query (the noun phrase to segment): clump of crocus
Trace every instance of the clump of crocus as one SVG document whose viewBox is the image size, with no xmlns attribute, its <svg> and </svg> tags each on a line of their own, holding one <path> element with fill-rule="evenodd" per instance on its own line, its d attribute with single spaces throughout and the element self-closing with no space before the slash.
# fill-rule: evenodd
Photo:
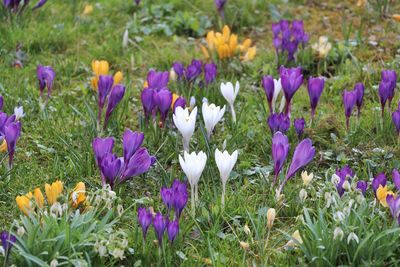
<svg viewBox="0 0 400 267">
<path fill-rule="evenodd" d="M 393 99 L 395 94 L 395 90 L 397 83 L 397 75 L 395 71 L 393 70 L 383 70 L 381 73 L 381 77 L 382 81 L 389 84 L 388 87 L 388 100 L 389 112 L 391 108 L 391 103 Z"/>
<path fill-rule="evenodd" d="M 217 65 L 212 62 L 203 64 L 202 60 L 193 59 L 189 65 L 185 68 L 181 62 L 177 62 L 173 63 L 170 73 L 170 79 L 175 80 L 181 81 L 183 80 L 190 84 L 196 83 L 197 82 L 200 87 L 207 86 L 216 80 L 217 72 Z"/>
<path fill-rule="evenodd" d="M 281 20 L 277 23 L 272 23 L 273 40 L 273 44 L 276 50 L 277 56 L 282 55 L 287 55 L 287 61 L 293 61 L 300 44 L 304 47 L 307 43 L 309 39 L 309 35 L 304 31 L 304 26 L 303 21 L 299 20 L 293 20 L 293 22 L 286 20 Z"/>
<path fill-rule="evenodd" d="M 394 220 L 396 220 L 399 225 L 400 223 L 400 196 L 396 196 L 392 194 L 388 194 L 386 197 L 386 202 L 390 210 L 392 216 Z"/>
<path fill-rule="evenodd" d="M 195 216 L 195 203 L 198 199 L 198 182 L 206 164 L 207 158 L 206 154 L 201 150 L 197 155 L 194 151 L 190 154 L 185 151 L 183 157 L 179 154 L 179 159 L 180 165 L 188 180 L 191 187 L 191 201 L 192 215 Z"/>
<path fill-rule="evenodd" d="M 332 48 L 332 44 L 329 42 L 328 37 L 324 36 L 320 36 L 317 42 L 312 45 L 312 48 L 315 52 L 319 58 L 326 58 Z"/>
<path fill-rule="evenodd" d="M 202 107 L 202 112 L 203 118 L 207 132 L 207 137 L 209 141 L 215 127 L 222 118 L 224 114 L 225 110 L 225 106 L 221 107 L 217 106 L 214 104 L 208 104 L 208 102 L 203 102 Z"/>
<path fill-rule="evenodd" d="M 29 1 L 15 0 L 3 0 L 3 5 L 8 9 L 14 13 L 16 13 L 20 14 L 26 7 L 29 3 Z M 36 4 L 32 9 L 33 10 L 37 9 L 43 6 L 47 1 L 48 0 L 39 0 Z"/>
<path fill-rule="evenodd" d="M 282 65 L 279 70 L 280 73 L 281 83 L 285 98 L 286 101 L 285 112 L 286 115 L 290 114 L 290 107 L 292 98 L 297 90 L 300 88 L 303 82 L 303 78 L 302 71 L 301 67 L 291 68 L 286 68 Z"/>
<path fill-rule="evenodd" d="M 93 140 L 92 144 L 96 162 L 101 174 L 103 188 L 108 183 L 112 189 L 118 184 L 122 183 L 132 178 L 148 171 L 150 167 L 154 164 L 156 159 L 148 153 L 147 149 L 141 146 L 144 139 L 144 133 L 133 132 L 129 129 L 126 129 L 123 135 L 123 157 L 118 157 L 113 153 L 114 141 L 114 137 L 104 138 L 97 137 Z"/>
<path fill-rule="evenodd" d="M 237 81 L 234 88 L 232 83 L 230 82 L 225 83 L 221 83 L 220 90 L 221 88 L 221 93 L 230 106 L 232 117 L 233 122 L 236 123 L 236 114 L 234 108 L 234 103 L 239 91 L 240 87 L 240 85 L 238 81 Z"/>
<path fill-rule="evenodd" d="M 340 169 L 338 168 L 336 171 L 335 175 L 337 176 L 336 179 L 336 184 L 337 192 L 341 198 L 345 191 L 345 189 L 343 186 L 346 181 L 350 183 L 352 178 L 354 178 L 354 174 L 353 170 L 347 165 Z"/>
<path fill-rule="evenodd" d="M 164 203 L 169 211 L 174 210 L 175 218 L 176 220 L 180 220 L 179 219 L 183 210 L 187 203 L 188 199 L 187 185 L 183 182 L 181 182 L 177 179 L 176 178 L 173 182 L 172 186 L 170 188 L 164 187 L 162 187 L 160 191 L 161 195 L 161 197 Z"/>
<path fill-rule="evenodd" d="M 262 81 L 262 85 L 267 98 L 268 103 L 270 112 L 271 114 L 276 111 L 275 110 L 275 106 L 279 93 L 282 92 L 282 87 L 280 78 L 279 80 L 275 79 L 271 76 L 263 76 Z M 281 107 L 283 102 L 285 102 L 285 98 L 283 96 L 281 102 Z"/>
<path fill-rule="evenodd" d="M 324 88 L 325 81 L 324 79 L 320 77 L 316 77 L 316 78 L 311 77 L 308 81 L 308 92 L 310 101 L 311 111 L 311 123 L 313 120 L 315 115 L 315 111 Z"/>
<path fill-rule="evenodd" d="M 224 18 L 224 7 L 227 1 L 228 0 L 214 0 L 215 5 L 219 14 L 222 17 L 220 18 Z"/>
<path fill-rule="evenodd" d="M 353 90 L 354 91 L 350 91 L 344 90 L 343 94 L 342 95 L 343 103 L 345 111 L 346 123 L 346 128 L 349 129 L 350 118 L 352 114 L 353 109 L 357 102 L 357 92 Z"/>
<path fill-rule="evenodd" d="M 311 139 L 307 138 L 300 142 L 295 149 L 292 159 L 292 161 L 287 172 L 284 180 L 281 184 L 279 188 L 278 193 L 282 192 L 283 188 L 287 181 L 293 177 L 296 173 L 298 171 L 309 163 L 311 162 L 314 157 L 315 153 L 315 149 L 312 145 L 312 143 Z"/>
<path fill-rule="evenodd" d="M 107 61 L 103 60 L 93 60 L 92 63 L 92 70 L 94 75 L 91 80 L 92 89 L 96 91 L 98 90 L 98 84 L 100 76 L 101 75 L 109 75 L 109 64 Z M 123 78 L 123 75 L 121 71 L 117 71 L 113 76 L 113 80 L 114 84 L 120 84 Z"/>
<path fill-rule="evenodd" d="M 215 151 L 215 160 L 219 171 L 223 189 L 222 192 L 221 203 L 223 207 L 225 203 L 226 185 L 226 184 L 231 172 L 232 172 L 233 168 L 236 163 L 238 156 L 238 151 L 236 150 L 231 154 L 230 154 L 226 151 L 222 152 L 217 149 Z"/>
<path fill-rule="evenodd" d="M 290 120 L 289 116 L 288 116 L 283 113 L 273 113 L 268 117 L 267 122 L 269 127 L 272 135 L 279 131 L 283 133 L 285 133 L 289 130 L 290 126 Z"/>
<path fill-rule="evenodd" d="M 287 136 L 286 136 L 279 131 L 274 134 L 274 135 L 272 139 L 272 158 L 274 162 L 274 179 L 273 186 L 278 181 L 278 177 L 281 170 L 286 160 L 290 147 L 289 142 Z"/>
<path fill-rule="evenodd" d="M 299 139 L 300 140 L 303 134 L 305 125 L 305 121 L 304 118 L 297 118 L 296 120 L 295 118 L 293 125 L 294 123 L 294 128 L 295 128 L 297 135 Z"/>
<path fill-rule="evenodd" d="M 47 88 L 47 94 L 46 103 L 51 96 L 51 93 L 55 76 L 56 75 L 54 69 L 50 66 L 46 66 L 38 65 L 37 70 L 37 76 L 39 83 L 40 97 L 41 95 L 42 98 L 44 89 Z"/>
<path fill-rule="evenodd" d="M 194 132 L 195 128 L 196 119 L 197 113 L 197 107 L 195 107 L 190 113 L 188 108 L 183 109 L 181 106 L 177 107 L 173 115 L 173 120 L 175 125 L 179 131 L 182 135 L 183 145 L 184 151 L 185 151 L 189 152 L 190 142 L 190 140 Z"/>
<path fill-rule="evenodd" d="M 113 77 L 108 75 L 99 75 L 97 95 L 98 101 L 98 119 L 97 117 L 98 129 L 101 123 L 104 107 L 106 106 L 106 111 L 103 126 L 104 130 L 106 128 L 110 117 L 112 113 L 116 107 L 121 101 L 124 96 L 125 92 L 125 86 L 118 84 L 116 84 Z"/>
<path fill-rule="evenodd" d="M 206 40 L 207 47 L 201 45 L 202 52 L 206 59 L 212 58 L 216 54 L 220 60 L 226 59 L 233 58 L 237 56 L 243 61 L 250 61 L 255 58 L 256 52 L 256 46 L 252 46 L 252 42 L 251 39 L 245 39 L 242 44 L 238 44 L 238 37 L 236 34 L 232 34 L 229 26 L 225 25 L 223 28 L 222 32 L 217 32 L 211 31 L 207 33 Z"/>
</svg>

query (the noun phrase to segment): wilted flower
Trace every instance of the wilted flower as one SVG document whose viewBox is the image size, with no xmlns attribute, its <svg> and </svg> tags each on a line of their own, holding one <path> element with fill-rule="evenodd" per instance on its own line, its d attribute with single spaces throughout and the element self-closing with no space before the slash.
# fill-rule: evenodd
<svg viewBox="0 0 400 267">
<path fill-rule="evenodd" d="M 303 243 L 302 239 L 298 230 L 296 230 L 292 235 L 290 240 L 286 243 L 285 247 L 294 247 L 298 246 L 298 245 Z"/>
<path fill-rule="evenodd" d="M 188 108 L 183 109 L 182 107 L 178 107 L 173 115 L 173 120 L 175 125 L 182 135 L 183 139 L 183 143 L 184 151 L 190 152 L 189 151 L 190 140 L 194 132 L 197 113 L 197 108 L 196 106 L 190 114 Z"/>
<path fill-rule="evenodd" d="M 269 230 L 271 230 L 273 226 L 274 221 L 276 216 L 276 210 L 273 208 L 269 208 L 267 212 L 267 226 Z"/>
<path fill-rule="evenodd" d="M 93 12 L 93 5 L 88 4 L 86 5 L 85 5 L 83 13 L 83 15 L 87 15 Z"/>
<path fill-rule="evenodd" d="M 231 155 L 226 151 L 222 152 L 217 149 L 215 151 L 215 159 L 220 175 L 223 187 L 221 202 L 224 207 L 225 199 L 226 183 L 233 168 L 236 163 L 238 155 L 238 151 L 236 149 Z"/>
</svg>

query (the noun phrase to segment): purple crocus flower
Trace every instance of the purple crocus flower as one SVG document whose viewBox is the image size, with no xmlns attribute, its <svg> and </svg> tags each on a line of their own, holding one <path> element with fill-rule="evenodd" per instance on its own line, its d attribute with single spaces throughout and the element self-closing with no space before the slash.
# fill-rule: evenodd
<svg viewBox="0 0 400 267">
<path fill-rule="evenodd" d="M 138 6 L 140 4 L 141 0 L 135 0 L 135 4 Z"/>
<path fill-rule="evenodd" d="M 381 105 L 381 115 L 383 119 L 385 106 L 390 94 L 391 86 L 391 81 L 388 81 L 382 80 L 379 85 L 379 87 L 378 91 L 380 99 Z"/>
<path fill-rule="evenodd" d="M 122 170 L 122 164 L 123 166 L 122 158 L 117 158 L 114 154 L 110 153 L 109 153 L 102 159 L 100 168 L 102 175 L 102 177 L 104 177 L 103 181 L 110 185 L 111 189 L 113 189 Z M 105 183 L 102 185 L 105 186 Z"/>
<path fill-rule="evenodd" d="M 393 182 L 397 190 L 400 191 L 400 174 L 397 169 L 393 169 L 392 174 L 392 176 Z"/>
<path fill-rule="evenodd" d="M 388 194 L 386 198 L 386 201 L 389 207 L 391 213 L 394 219 L 397 220 L 398 224 L 400 224 L 400 196 L 396 197 L 390 194 Z"/>
<path fill-rule="evenodd" d="M 223 17 L 224 19 L 224 7 L 227 1 L 228 0 L 214 0 L 215 5 L 222 19 Z"/>
<path fill-rule="evenodd" d="M 47 97 L 48 99 L 51 95 L 52 88 L 53 86 L 53 82 L 56 74 L 52 67 L 48 66 L 46 66 L 38 65 L 37 70 L 37 77 L 39 82 L 40 96 L 42 96 L 43 92 L 45 87 L 47 87 Z"/>
<path fill-rule="evenodd" d="M 113 76 L 107 75 L 101 75 L 99 76 L 98 87 L 98 108 L 99 108 L 98 112 L 98 116 L 97 120 L 99 125 L 101 121 L 102 113 L 105 103 L 106 99 L 110 92 L 114 83 Z"/>
<path fill-rule="evenodd" d="M 347 130 L 349 127 L 349 120 L 352 113 L 352 111 L 356 103 L 357 99 L 357 95 L 355 91 L 350 91 L 344 90 L 343 95 L 342 95 L 345 112 L 346 120 L 346 124 Z"/>
<path fill-rule="evenodd" d="M 33 7 L 33 10 L 41 7 L 45 4 L 46 4 L 47 0 L 39 0 L 37 4 Z"/>
<path fill-rule="evenodd" d="M 116 106 L 117 106 L 124 96 L 125 92 L 125 87 L 119 84 L 117 84 L 112 88 L 108 101 L 105 118 L 104 123 L 104 128 L 106 128 L 109 118 L 111 115 Z"/>
<path fill-rule="evenodd" d="M 274 163 L 274 173 L 275 177 L 274 179 L 273 186 L 276 182 L 279 174 L 287 157 L 289 150 L 290 147 L 288 139 L 285 135 L 278 131 L 274 135 L 272 139 L 272 156 Z"/>
<path fill-rule="evenodd" d="M 12 247 L 16 241 L 16 237 L 8 232 L 8 231 L 3 230 L 0 234 L 0 238 L 3 249 L 5 251 L 6 255 L 8 255 Z"/>
<path fill-rule="evenodd" d="M 184 109 L 186 106 L 186 102 L 185 98 L 184 98 L 180 96 L 179 96 L 174 103 L 173 109 L 173 113 L 174 113 L 176 108 L 180 106 L 181 107 Z"/>
<path fill-rule="evenodd" d="M 180 80 L 184 74 L 184 65 L 180 62 L 177 62 L 173 63 L 172 67 L 175 73 L 177 74 L 178 80 Z"/>
<path fill-rule="evenodd" d="M 380 173 L 376 176 L 375 176 L 371 184 L 375 194 L 380 185 L 383 187 L 386 186 L 387 180 L 387 179 L 384 173 Z"/>
<path fill-rule="evenodd" d="M 9 155 L 9 168 L 13 167 L 12 166 L 15 151 L 16 145 L 17 142 L 20 136 L 21 130 L 21 122 L 17 121 L 19 122 L 13 122 L 11 123 L 7 126 L 5 126 L 5 137 L 7 144 L 7 148 Z"/>
<path fill-rule="evenodd" d="M 299 140 L 300 140 L 304 131 L 305 123 L 305 122 L 304 118 L 298 118 L 294 120 L 294 127 L 298 136 Z"/>
<path fill-rule="evenodd" d="M 314 157 L 315 153 L 315 149 L 312 145 L 312 143 L 311 139 L 307 138 L 300 142 L 295 149 L 290 166 L 286 175 L 285 179 L 281 185 L 278 192 L 282 192 L 282 190 L 287 181 L 294 176 L 296 172 L 311 162 Z"/>
<path fill-rule="evenodd" d="M 100 164 L 105 156 L 110 153 L 112 153 L 112 152 L 114 145 L 114 138 L 111 137 L 105 138 L 96 137 L 92 142 L 92 146 L 95 157 L 96 163 L 100 169 Z"/>
<path fill-rule="evenodd" d="M 167 89 L 161 89 L 161 90 L 155 93 L 155 103 L 157 106 L 159 111 L 160 111 L 161 117 L 162 127 L 167 117 L 169 110 L 171 106 L 172 100 L 172 93 Z"/>
<path fill-rule="evenodd" d="M 167 87 L 169 80 L 169 73 L 168 71 L 162 72 L 158 72 L 154 70 L 150 70 L 148 73 L 147 78 L 148 87 L 146 88 L 151 88 L 157 90 L 157 91 Z"/>
<path fill-rule="evenodd" d="M 347 165 L 340 169 L 338 169 L 336 170 L 336 174 L 340 179 L 337 185 L 336 186 L 338 193 L 340 197 L 344 194 L 344 190 L 343 185 L 346 180 L 350 180 L 349 179 L 354 177 L 354 173 L 352 169 L 348 166 Z"/>
<path fill-rule="evenodd" d="M 143 142 L 144 138 L 144 134 L 139 132 L 132 132 L 130 129 L 126 129 L 123 135 L 123 150 L 124 164 L 128 164 L 130 159 L 141 146 Z"/>
<path fill-rule="evenodd" d="M 400 136 L 400 110 L 397 110 L 392 113 L 392 120 L 394 125 L 395 125 L 397 132 L 398 136 Z"/>
<path fill-rule="evenodd" d="M 394 97 L 397 80 L 397 75 L 395 71 L 393 70 L 383 70 L 381 73 L 382 81 L 384 81 L 390 84 L 388 91 L 388 95 L 389 109 L 390 110 L 392 100 Z"/>
<path fill-rule="evenodd" d="M 155 95 L 156 93 L 154 89 L 150 88 L 144 88 L 141 94 L 141 100 L 145 116 L 146 122 L 148 121 L 150 113 L 151 115 L 156 106 L 155 99 Z"/>
<path fill-rule="evenodd" d="M 180 180 L 175 179 L 172 185 L 172 188 L 174 196 L 173 206 L 175 211 L 175 217 L 179 219 L 182 212 L 187 203 L 188 199 L 187 185 L 183 182 L 178 181 Z"/>
<path fill-rule="evenodd" d="M 301 73 L 301 67 L 291 68 L 286 68 L 282 66 L 280 68 L 280 74 L 282 87 L 286 101 L 285 114 L 287 115 L 290 111 L 290 106 L 291 100 L 296 91 L 299 89 L 303 82 L 303 76 Z"/>
<path fill-rule="evenodd" d="M 190 65 L 188 65 L 185 71 L 185 74 L 186 80 L 191 81 L 195 80 L 202 72 L 202 61 L 200 60 L 193 59 Z"/>
<path fill-rule="evenodd" d="M 207 85 L 211 83 L 216 79 L 217 73 L 217 66 L 213 63 L 212 62 L 204 65 L 204 74 L 206 86 Z"/>
<path fill-rule="evenodd" d="M 363 180 L 359 181 L 358 180 L 356 187 L 358 189 L 362 192 L 363 196 L 365 196 L 366 191 L 368 187 L 368 182 L 366 181 L 361 181 Z"/>
<path fill-rule="evenodd" d="M 136 152 L 130 159 L 126 166 L 126 167 L 121 178 L 120 179 L 121 183 L 135 176 L 141 175 L 149 170 L 151 166 L 155 163 L 155 157 L 149 155 L 149 154 L 146 148 L 142 147 L 136 151 Z"/>
<path fill-rule="evenodd" d="M 167 230 L 168 238 L 171 243 L 174 241 L 177 236 L 179 232 L 179 221 L 177 220 L 173 220 L 175 221 L 171 221 L 168 223 Z"/>
<path fill-rule="evenodd" d="M 290 120 L 289 116 L 288 116 L 283 113 L 278 113 L 280 114 L 274 113 L 273 113 L 268 117 L 267 122 L 268 124 L 272 134 L 277 133 L 275 132 L 279 131 L 283 133 L 286 133 L 290 127 Z"/>
<path fill-rule="evenodd" d="M 357 98 L 356 103 L 358 111 L 357 114 L 357 118 L 359 119 L 361 112 L 361 107 L 363 103 L 364 91 L 364 87 L 363 83 L 356 83 L 354 87 L 354 91 L 356 92 Z"/>
<path fill-rule="evenodd" d="M 170 210 L 171 210 L 173 206 L 174 198 L 174 192 L 172 188 L 170 188 L 162 187 L 160 191 L 161 196 L 164 204 L 165 204 L 169 211 Z"/>
<path fill-rule="evenodd" d="M 269 107 L 270 113 L 274 112 L 273 111 L 272 107 L 272 103 L 274 95 L 274 89 L 275 91 L 274 84 L 274 80 L 272 76 L 263 76 L 262 81 L 262 85 L 264 89 L 267 99 Z"/>
<path fill-rule="evenodd" d="M 152 222 L 153 218 L 151 211 L 146 209 L 142 207 L 141 206 L 138 210 L 138 217 L 137 217 L 139 225 L 141 226 L 144 240 L 146 239 L 148 229 Z"/>
<path fill-rule="evenodd" d="M 308 92 L 310 101 L 311 111 L 311 118 L 313 119 L 315 115 L 315 111 L 319 101 L 321 95 L 323 91 L 325 82 L 323 78 L 313 78 L 311 77 L 308 82 Z"/>
<path fill-rule="evenodd" d="M 159 211 L 155 216 L 153 220 L 153 226 L 156 233 L 159 244 L 159 246 L 162 246 L 162 241 L 164 233 L 167 227 L 169 221 L 167 217 L 166 216 L 164 217 Z"/>
</svg>

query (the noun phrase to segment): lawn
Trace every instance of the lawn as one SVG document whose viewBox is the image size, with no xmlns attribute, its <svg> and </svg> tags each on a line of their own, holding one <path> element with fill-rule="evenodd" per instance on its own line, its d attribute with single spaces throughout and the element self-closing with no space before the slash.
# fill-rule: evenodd
<svg viewBox="0 0 400 267">
<path fill-rule="evenodd" d="M 22 127 L 10 169 L 9 164 L 10 147 L 0 149 L 0 223 L 14 238 L 2 237 L 3 248 L 0 263 L 19 266 L 287 266 L 299 265 L 322 266 L 395 266 L 399 264 L 400 208 L 399 142 L 400 118 L 396 80 L 390 84 L 382 70 L 393 70 L 400 75 L 400 14 L 400 2 L 387 0 L 343 1 L 228 0 L 219 11 L 214 1 L 160 0 L 125 1 L 119 0 L 77 1 L 48 0 L 42 7 L 33 9 L 35 1 L 16 11 L 2 3 L 0 11 L 0 94 L 4 100 L 2 111 L 8 115 L 16 113 L 14 108 L 22 106 L 24 114 L 11 123 L 13 127 Z M 270 86 L 261 81 L 280 77 L 283 88 L 273 110 L 288 119 L 290 128 L 281 125 L 271 129 L 272 114 L 267 97 Z M 111 80 L 102 120 L 98 121 L 99 101 L 106 75 L 92 66 L 95 59 L 108 61 L 110 76 L 121 71 L 122 81 Z M 304 30 L 291 30 L 292 38 L 303 38 L 291 58 L 283 50 L 284 21 L 303 21 Z M 230 159 L 216 155 L 216 149 L 232 153 L 237 150 L 237 161 L 231 159 L 232 169 L 228 168 L 224 202 L 221 197 L 223 186 L 216 160 L 227 166 Z M 309 95 L 309 81 L 322 76 L 323 90 L 312 119 Z M 182 143 L 190 121 L 195 122 L 194 135 L 186 134 L 190 153 L 203 151 L 208 161 L 186 159 Z M 102 156 L 93 151 L 95 140 L 114 137 L 114 155 Z M 54 70 L 51 97 L 47 98 L 48 68 L 42 78 L 46 86 L 41 96 L 38 65 L 49 66 Z M 222 40 L 226 37 L 228 28 L 239 39 L 236 47 L 218 45 L 217 34 L 212 37 L 209 31 L 222 32 Z M 210 131 L 202 118 L 215 110 L 212 103 L 226 110 Z M 37 189 L 43 191 L 44 203 L 35 195 L 27 200 L 29 208 L 18 206 L 15 198 Z M 106 109 L 118 88 L 125 93 L 103 126 Z M 236 99 L 222 92 L 228 82 L 241 84 Z M 164 222 L 157 213 L 169 214 L 166 232 L 157 237 L 155 228 Z M 358 82 L 363 84 L 363 100 L 359 108 L 352 90 Z M 146 239 L 142 239 L 143 217 L 152 214 Z M 304 117 L 304 132 L 299 136 L 293 121 Z M 9 128 L 0 117 L 0 136 L 8 138 Z M 179 196 L 188 201 L 181 214 L 176 214 Z M 165 191 L 176 178 L 183 183 L 179 190 Z M 162 76 L 147 75 L 152 70 L 164 73 L 169 81 L 164 85 Z M 280 158 L 283 166 L 276 178 L 276 157 Z M 58 184 L 44 188 L 57 180 L 62 182 L 62 193 L 56 193 Z M 292 157 L 299 168 L 290 177 Z M 179 219 L 179 233 L 172 239 L 174 225 Z M 143 144 L 136 140 L 140 136 L 126 130 L 144 133 Z M 175 194 L 173 204 L 168 208 L 168 193 Z M 169 98 L 172 93 L 182 98 L 173 104 Z M 302 80 L 292 81 L 301 77 L 294 71 L 294 67 L 301 67 Z M 159 106 L 144 113 L 145 104 Z M 183 75 L 179 73 L 176 61 L 184 65 Z M 84 192 L 78 190 L 77 182 L 84 182 Z M 193 173 L 200 169 L 198 185 Z M 145 92 L 153 95 L 149 100 L 143 100 Z M 363 191 L 360 181 L 366 182 L 367 189 Z M 193 59 L 202 61 L 199 69 Z M 288 91 L 295 91 L 289 102 Z M 387 100 L 382 113 L 382 98 Z M 277 40 L 282 41 L 276 50 Z"/>
</svg>

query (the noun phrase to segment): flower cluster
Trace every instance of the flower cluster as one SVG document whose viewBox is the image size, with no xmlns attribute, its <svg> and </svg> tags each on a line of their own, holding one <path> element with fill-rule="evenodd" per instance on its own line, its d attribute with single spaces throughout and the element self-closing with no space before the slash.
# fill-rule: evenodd
<svg viewBox="0 0 400 267">
<path fill-rule="evenodd" d="M 208 63 L 204 63 L 200 60 L 193 59 L 189 65 L 185 68 L 183 64 L 178 61 L 173 63 L 170 73 L 171 80 L 184 80 L 192 84 L 196 79 L 200 78 L 203 72 L 203 76 L 205 85 L 208 85 L 215 81 L 217 74 L 217 65 L 212 62 Z M 203 81 L 199 81 L 199 85 L 203 85 Z"/>
<path fill-rule="evenodd" d="M 382 70 L 381 75 L 381 81 L 379 85 L 379 89 L 378 91 L 381 103 L 382 117 L 383 118 L 386 102 L 388 102 L 389 109 L 390 111 L 391 103 L 394 97 L 397 80 L 397 75 L 395 71 L 393 70 Z"/>
<path fill-rule="evenodd" d="M 217 32 L 211 31 L 207 33 L 206 39 L 207 47 L 201 45 L 202 52 L 206 59 L 212 58 L 215 51 L 219 59 L 224 59 L 236 57 L 238 54 L 241 61 L 249 61 L 253 60 L 256 54 L 256 46 L 252 46 L 252 42 L 251 39 L 245 39 L 242 44 L 238 44 L 238 35 L 231 33 L 229 26 L 225 25 L 223 28 L 222 32 Z"/>
<path fill-rule="evenodd" d="M 358 117 L 359 117 L 363 101 L 364 93 L 364 86 L 362 83 L 358 83 L 353 87 L 355 88 L 351 91 L 344 90 L 342 97 L 345 111 L 346 123 L 347 130 L 349 127 L 349 121 L 353 111 L 354 106 L 357 105 L 358 109 Z"/>
<path fill-rule="evenodd" d="M 289 130 L 290 126 L 290 120 L 289 116 L 288 116 L 283 113 L 273 113 L 271 114 L 270 114 L 267 120 L 268 125 L 271 131 L 272 136 L 273 135 L 277 132 L 279 131 L 280 132 L 285 133 Z"/>
<path fill-rule="evenodd" d="M 291 22 L 287 20 L 281 20 L 277 23 L 273 23 L 272 26 L 273 40 L 273 44 L 276 50 L 277 55 L 282 54 L 287 54 L 287 61 L 294 61 L 294 56 L 298 49 L 300 44 L 304 47 L 307 43 L 309 39 L 309 35 L 304 31 L 304 26 L 303 21 L 299 20 L 295 20 Z"/>
<path fill-rule="evenodd" d="M 94 75 L 91 80 L 92 89 L 96 91 L 98 90 L 98 84 L 100 76 L 101 75 L 109 75 L 109 65 L 108 61 L 102 60 L 93 60 L 91 66 L 92 64 L 92 70 Z M 123 77 L 123 75 L 121 71 L 117 71 L 113 76 L 113 80 L 114 84 L 118 84 L 122 81 Z"/>
<path fill-rule="evenodd" d="M 113 153 L 114 143 L 115 141 L 113 137 L 103 138 L 98 137 L 93 140 L 92 145 L 95 157 L 96 163 L 100 171 L 103 187 L 108 183 L 112 190 L 116 184 L 124 182 L 133 177 L 147 172 L 151 166 L 155 163 L 155 157 L 149 155 L 147 149 L 141 146 L 144 139 L 144 133 L 133 132 L 129 129 L 126 129 L 123 135 L 123 157 L 118 157 Z"/>
</svg>

